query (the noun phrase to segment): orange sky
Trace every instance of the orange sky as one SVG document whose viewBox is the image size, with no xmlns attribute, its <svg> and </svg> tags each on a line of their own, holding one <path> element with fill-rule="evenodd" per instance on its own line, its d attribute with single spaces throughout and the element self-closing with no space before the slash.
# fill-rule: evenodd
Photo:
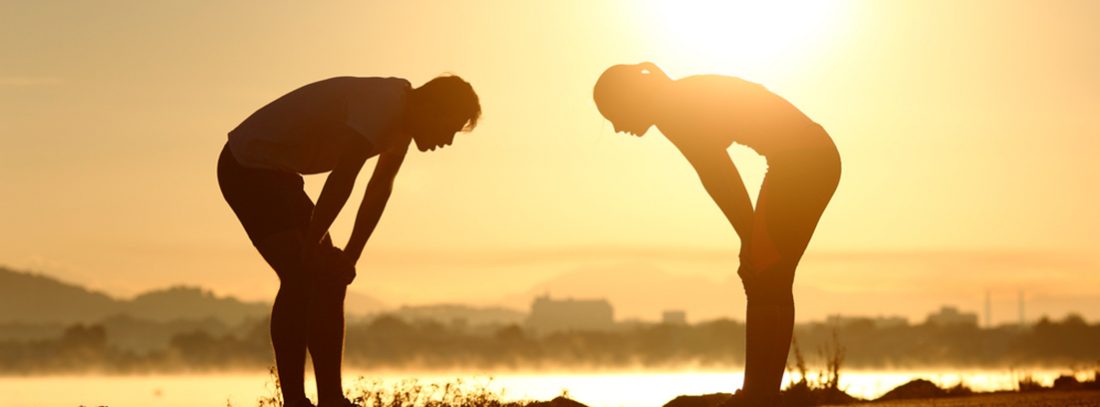
<svg viewBox="0 0 1100 407">
<path fill-rule="evenodd" d="M 737 238 L 677 151 L 654 130 L 641 140 L 615 134 L 591 104 L 591 84 L 611 64 L 653 60 L 675 77 L 701 73 L 731 74 L 761 83 L 790 100 L 831 132 L 844 159 L 844 178 L 798 274 L 800 320 L 832 313 L 899 313 L 916 318 L 947 301 L 977 312 L 987 289 L 998 303 L 995 319 L 1011 320 L 1018 290 L 1026 289 L 1036 311 L 1061 315 L 1073 309 L 1100 320 L 1100 258 L 1096 253 L 1100 172 L 1093 155 L 1100 151 L 1100 77 L 1100 2 L 914 1 L 866 2 L 740 4 L 665 2 L 342 2 L 311 8 L 269 3 L 7 2 L 0 5 L 0 180 L 5 190 L 0 220 L 0 264 L 39 271 L 123 296 L 179 282 L 248 298 L 271 298 L 276 283 L 217 192 L 214 163 L 227 131 L 261 105 L 304 83 L 337 75 L 404 76 L 417 85 L 444 71 L 466 77 L 480 93 L 485 115 L 478 129 L 440 152 L 410 154 L 380 228 L 368 245 L 354 289 L 392 304 L 458 301 L 517 304 L 537 286 L 562 295 L 598 295 L 569 284 L 546 283 L 564 275 L 609 276 L 636 270 L 681 278 L 686 286 L 718 282 L 714 298 L 685 305 L 689 295 L 670 298 L 654 307 L 687 308 L 691 317 L 740 316 L 743 306 L 734 275 Z M 763 159 L 736 146 L 730 151 L 753 190 L 764 173 Z M 640 305 L 620 308 L 622 316 L 656 317 Z M 342 215 L 333 232 L 346 240 L 352 218 Z M 324 177 L 309 178 L 308 191 L 316 195 Z M 644 303 L 636 292 L 619 301 Z M 884 297 L 894 305 L 873 308 Z"/>
</svg>

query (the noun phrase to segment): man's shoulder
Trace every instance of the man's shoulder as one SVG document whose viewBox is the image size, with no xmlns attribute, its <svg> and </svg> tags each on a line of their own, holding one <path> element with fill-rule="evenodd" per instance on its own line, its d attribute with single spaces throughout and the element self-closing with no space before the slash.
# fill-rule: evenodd
<svg viewBox="0 0 1100 407">
<path fill-rule="evenodd" d="M 398 77 L 376 77 L 372 76 L 368 77 L 350 76 L 342 76 L 328 79 L 329 80 L 368 87 L 390 87 L 394 88 L 411 87 L 411 83 L 406 79 Z"/>
<path fill-rule="evenodd" d="M 411 84 L 406 79 L 394 77 L 353 77 L 348 81 L 349 99 L 353 104 L 358 103 L 365 103 L 369 104 L 378 103 L 396 103 L 403 101 L 409 90 L 411 90 Z"/>
<path fill-rule="evenodd" d="M 370 89 L 394 89 L 407 88 L 411 87 L 409 81 L 403 78 L 393 77 L 373 77 L 351 76 L 337 76 L 315 81 L 304 86 L 301 88 L 326 89 L 334 90 L 341 89 L 367 90 Z"/>
</svg>

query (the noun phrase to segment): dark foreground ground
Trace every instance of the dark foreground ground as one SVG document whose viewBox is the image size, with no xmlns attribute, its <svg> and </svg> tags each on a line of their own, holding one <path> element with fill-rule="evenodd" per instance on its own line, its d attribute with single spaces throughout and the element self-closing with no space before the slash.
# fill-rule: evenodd
<svg viewBox="0 0 1100 407">
<path fill-rule="evenodd" d="M 900 400 L 868 401 L 854 401 L 840 404 L 794 403 L 786 405 L 793 407 L 809 406 L 854 407 L 921 407 L 925 406 L 950 407 L 1002 406 L 1007 407 L 1071 407 L 1100 406 L 1100 391 L 1091 390 L 1059 391 L 1052 391 L 987 393 L 953 397 L 919 398 Z M 681 396 L 667 403 L 663 407 L 720 407 L 729 396 L 728 394 L 712 394 L 697 396 Z M 577 405 L 559 404 L 539 407 L 577 407 Z"/>
<path fill-rule="evenodd" d="M 1043 386 L 1028 378 L 1019 382 L 1021 391 L 1011 391 L 988 393 L 978 393 L 960 384 L 950 388 L 942 388 L 930 381 L 923 379 L 916 379 L 895 388 L 875 400 L 863 400 L 855 398 L 838 389 L 834 381 L 827 385 L 802 381 L 794 384 L 783 391 L 781 407 L 828 406 L 910 407 L 921 406 L 965 407 L 976 406 L 1058 406 L 1063 407 L 1100 406 L 1100 371 L 1092 379 L 1081 382 L 1071 375 L 1064 375 L 1055 380 L 1053 386 Z M 721 407 L 731 396 L 726 393 L 692 396 L 681 396 L 667 403 L 662 407 Z"/>
<path fill-rule="evenodd" d="M 829 405 L 825 407 L 849 406 L 882 407 L 922 407 L 926 406 L 943 407 L 1083 407 L 1100 406 L 1100 391 L 1048 391 L 1044 392 L 980 394 L 967 396 L 929 399 L 920 399 L 893 401 L 873 401 L 850 404 Z M 663 407 L 718 407 L 727 396 L 715 394 L 702 396 L 682 396 L 668 403 Z M 585 405 L 568 399 L 558 398 L 551 401 L 533 403 L 528 407 L 585 407 Z"/>
<path fill-rule="evenodd" d="M 924 399 L 895 401 L 871 402 L 855 404 L 859 406 L 876 407 L 916 407 L 921 406 L 954 407 L 997 406 L 1026 407 L 1071 407 L 1100 406 L 1100 391 L 1051 391 L 1047 392 L 985 394 L 951 398 Z"/>
<path fill-rule="evenodd" d="M 839 406 L 896 407 L 938 406 L 943 407 L 999 406 L 1012 407 L 1037 407 L 1041 406 L 1068 407 L 1100 406 L 1100 371 L 1091 380 L 1079 381 L 1072 375 L 1064 375 L 1055 380 L 1053 386 L 1042 386 L 1029 379 L 1020 381 L 1020 390 L 990 393 L 976 393 L 961 384 L 950 388 L 942 388 L 925 379 L 916 379 L 895 388 L 875 400 L 862 400 L 847 394 L 838 388 L 835 381 L 829 381 L 825 385 L 808 383 L 804 380 L 793 384 L 783 391 L 779 407 Z M 500 395 L 484 386 L 465 390 L 460 379 L 454 383 L 422 385 L 414 381 L 401 382 L 389 390 L 379 382 L 371 382 L 349 393 L 349 397 L 355 405 L 374 407 L 607 407 L 603 406 L 590 406 L 563 396 L 547 401 L 527 401 L 503 402 Z M 728 392 L 699 395 L 681 395 L 665 403 L 661 407 L 723 407 L 733 397 Z M 282 407 L 277 379 L 271 397 L 260 398 L 258 407 Z"/>
<path fill-rule="evenodd" d="M 794 403 L 776 407 L 794 407 L 813 406 L 836 407 L 844 406 L 873 407 L 986 407 L 1100 407 L 1100 390 L 1085 390 L 1063 391 L 1052 390 L 1048 391 L 973 394 L 964 396 L 880 401 L 852 401 L 840 404 L 808 404 Z M 445 400 L 418 404 L 419 398 L 415 397 L 398 399 L 382 402 L 378 399 L 369 400 L 356 400 L 357 405 L 380 407 L 419 406 L 492 407 L 591 407 L 563 396 L 547 401 L 509 403 L 501 402 L 493 396 L 485 398 L 483 393 L 472 397 L 462 396 Z M 731 396 L 727 394 L 707 394 L 709 395 L 681 396 L 668 402 L 662 407 L 720 407 Z M 282 403 L 274 400 L 260 400 L 259 407 L 280 406 Z"/>
</svg>

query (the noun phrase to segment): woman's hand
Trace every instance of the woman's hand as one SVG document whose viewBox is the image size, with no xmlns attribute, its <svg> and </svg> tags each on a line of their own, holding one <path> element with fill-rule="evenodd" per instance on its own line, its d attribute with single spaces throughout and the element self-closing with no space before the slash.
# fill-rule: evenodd
<svg viewBox="0 0 1100 407">
<path fill-rule="evenodd" d="M 766 231 L 757 233 L 757 230 L 763 228 L 754 228 L 754 233 L 751 247 L 749 247 L 749 263 L 753 269 L 760 270 L 766 270 L 771 268 L 779 262 L 780 258 L 780 254 L 771 238 L 767 235 Z"/>
<path fill-rule="evenodd" d="M 763 228 L 754 228 L 751 239 L 742 242 L 739 256 L 740 262 L 738 273 L 743 281 L 750 280 L 754 280 L 759 274 L 767 271 L 780 262 L 780 254 L 774 243 L 767 234 L 765 230 L 757 230 Z"/>
</svg>

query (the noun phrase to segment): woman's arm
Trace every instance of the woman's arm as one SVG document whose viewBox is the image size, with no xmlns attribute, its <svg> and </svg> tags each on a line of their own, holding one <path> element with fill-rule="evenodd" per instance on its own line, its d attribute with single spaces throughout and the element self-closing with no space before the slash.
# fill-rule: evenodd
<svg viewBox="0 0 1100 407">
<path fill-rule="evenodd" d="M 754 210 L 746 188 L 736 167 L 725 150 L 714 147 L 683 147 L 677 146 L 695 169 L 705 189 L 721 210 L 740 238 L 743 249 L 749 242 L 752 230 Z"/>
<path fill-rule="evenodd" d="M 360 257 L 363 249 L 376 227 L 384 210 L 392 191 L 394 179 L 402 164 L 409 145 L 405 143 L 394 143 L 398 146 L 380 154 L 379 160 L 369 181 L 362 201 L 359 208 L 351 236 L 345 248 L 345 253 L 349 258 L 352 264 L 356 263 Z"/>
</svg>

